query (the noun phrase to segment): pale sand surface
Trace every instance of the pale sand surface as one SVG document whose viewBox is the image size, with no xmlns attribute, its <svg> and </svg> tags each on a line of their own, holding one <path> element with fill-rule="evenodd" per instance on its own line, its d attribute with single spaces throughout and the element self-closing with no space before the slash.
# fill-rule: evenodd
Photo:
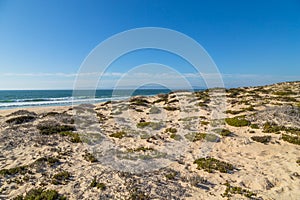
<svg viewBox="0 0 300 200">
<path fill-rule="evenodd" d="M 300 138 L 300 82 L 284 83 L 261 87 L 241 88 L 227 91 L 225 100 L 227 113 L 224 117 L 244 116 L 247 121 L 258 125 L 258 130 L 247 126 L 237 127 L 227 124 L 224 120 L 217 122 L 212 114 L 222 101 L 203 92 L 198 93 L 178 92 L 166 96 L 142 97 L 134 98 L 130 101 L 119 101 L 107 104 L 103 103 L 92 106 L 27 108 L 27 112 L 11 114 L 21 109 L 0 110 L 0 199 L 12 199 L 19 195 L 24 195 L 34 188 L 52 189 L 69 199 L 252 199 L 300 199 L 300 162 L 300 146 L 283 140 L 283 134 Z M 209 172 L 197 167 L 194 161 L 202 157 L 211 157 L 233 165 L 234 169 L 223 173 L 217 170 Z M 77 128 L 72 132 L 79 135 L 82 142 L 74 143 L 74 136 L 64 136 L 57 131 L 50 134 L 43 134 L 38 127 L 46 124 L 56 127 L 64 125 Z M 122 165 L 119 157 L 113 161 L 103 159 L 102 153 L 115 146 L 120 152 L 140 159 L 131 165 Z M 217 125 L 232 132 L 227 136 L 219 136 L 218 141 L 208 142 L 203 138 L 187 140 L 188 135 L 199 133 L 214 133 Z M 267 133 L 264 129 L 266 122 L 274 122 L 282 129 Z M 264 144 L 253 140 L 251 136 L 271 136 L 271 140 Z M 71 175 L 64 180 L 55 179 L 55 174 L 66 170 Z M 32 116 L 32 120 L 19 122 L 7 120 L 21 116 Z M 90 162 L 86 157 L 92 152 L 93 147 L 99 151 L 93 153 L 98 162 Z M 154 159 L 155 165 L 141 165 L 146 157 Z M 37 162 L 38 158 L 56 158 L 52 163 L 44 160 Z M 230 183 L 229 197 L 226 197 L 226 182 Z M 99 189 L 91 184 L 94 178 L 98 184 Z M 169 128 L 176 129 L 176 133 L 168 132 Z M 8 172 L 3 169 L 18 169 Z M 242 195 L 233 192 L 242 190 Z M 280 94 L 277 91 L 292 92 Z M 287 127 L 294 128 L 292 132 L 287 129 Z M 250 191 L 256 194 L 249 197 Z M 166 109 L 167 108 L 179 108 L 179 110 Z M 139 165 L 147 168 L 144 170 Z M 139 122 L 151 122 L 150 124 Z M 146 127 L 137 126 L 142 124 Z"/>
</svg>

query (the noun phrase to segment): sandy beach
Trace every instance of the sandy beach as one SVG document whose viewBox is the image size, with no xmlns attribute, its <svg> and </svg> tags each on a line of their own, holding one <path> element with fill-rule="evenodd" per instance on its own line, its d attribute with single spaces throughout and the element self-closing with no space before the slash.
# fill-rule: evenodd
<svg viewBox="0 0 300 200">
<path fill-rule="evenodd" d="M 299 199 L 300 191 L 300 82 L 289 82 L 259 87 L 247 87 L 226 90 L 224 94 L 214 98 L 211 91 L 193 92 L 175 92 L 148 97 L 138 96 L 125 101 L 118 101 L 87 105 L 52 107 L 41 107 L 0 111 L 0 199 L 21 199 L 30 196 L 39 187 L 42 195 L 56 195 L 56 199 L 224 199 Z M 220 113 L 217 117 L 211 113 Z M 224 109 L 219 105 L 223 102 Z"/>
</svg>

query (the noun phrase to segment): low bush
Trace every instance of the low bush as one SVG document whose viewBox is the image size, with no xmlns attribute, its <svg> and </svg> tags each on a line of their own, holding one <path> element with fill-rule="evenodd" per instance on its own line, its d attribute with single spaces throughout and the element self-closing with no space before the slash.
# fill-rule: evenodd
<svg viewBox="0 0 300 200">
<path fill-rule="evenodd" d="M 86 152 L 83 156 L 83 158 L 87 161 L 92 163 L 97 162 L 99 161 L 97 159 L 93 154 L 89 153 Z"/>
<path fill-rule="evenodd" d="M 60 163 L 59 159 L 58 159 L 54 157 L 53 157 L 48 156 L 39 158 L 32 164 L 30 165 L 40 165 L 47 164 L 52 167 L 53 166 L 54 166 Z"/>
<path fill-rule="evenodd" d="M 32 189 L 27 192 L 27 193 L 24 197 L 19 195 L 17 198 L 14 199 L 18 200 L 66 200 L 67 198 L 59 194 L 57 191 L 53 190 L 45 190 L 41 188 L 37 189 Z"/>
<path fill-rule="evenodd" d="M 212 131 L 222 136 L 229 136 L 232 132 L 227 129 L 219 128 L 215 129 Z"/>
<path fill-rule="evenodd" d="M 274 123 L 268 122 L 266 122 L 263 126 L 263 132 L 266 133 L 279 133 L 281 131 L 285 130 L 285 127 L 284 126 L 280 126 Z"/>
<path fill-rule="evenodd" d="M 169 180 L 174 180 L 178 173 L 179 172 L 174 171 L 172 171 L 170 172 L 166 174 L 165 173 L 165 177 Z"/>
<path fill-rule="evenodd" d="M 240 116 L 241 117 L 226 118 L 225 121 L 228 125 L 238 127 L 249 126 L 251 124 L 250 121 L 246 120 L 245 118 Z"/>
<path fill-rule="evenodd" d="M 222 173 L 229 173 L 233 171 L 234 170 L 234 166 L 231 164 L 227 163 L 223 161 L 218 160 L 214 158 L 200 158 L 196 160 L 195 159 L 194 164 L 197 164 L 197 169 L 202 169 L 210 173 L 214 172 L 216 170 L 221 172 Z"/>
<path fill-rule="evenodd" d="M 185 137 L 188 140 L 192 142 L 194 142 L 198 141 L 203 140 L 205 139 L 206 141 L 213 142 L 217 142 L 219 141 L 219 137 L 213 134 L 202 133 L 196 132 L 198 133 L 193 132 L 193 133 L 186 134 Z"/>
<path fill-rule="evenodd" d="M 154 130 L 159 130 L 164 127 L 163 123 L 161 122 L 140 122 L 136 125 L 138 129 L 139 128 L 142 128 L 149 127 L 153 129 Z"/>
<path fill-rule="evenodd" d="M 101 183 L 97 182 L 97 180 L 95 176 L 92 182 L 91 181 L 90 187 L 96 187 L 101 190 L 105 190 L 106 189 L 106 185 L 103 183 Z"/>
<path fill-rule="evenodd" d="M 166 103 L 169 104 L 179 102 L 179 100 L 178 99 L 175 99 L 171 100 L 168 102 Z"/>
<path fill-rule="evenodd" d="M 251 139 L 257 142 L 263 143 L 266 144 L 270 142 L 271 140 L 271 136 L 252 136 Z"/>
<path fill-rule="evenodd" d="M 73 143 L 81 143 L 82 141 L 78 133 L 76 133 L 68 131 L 63 131 L 65 132 L 61 132 L 59 133 L 60 135 L 69 137 L 70 141 Z"/>
<path fill-rule="evenodd" d="M 7 176 L 19 174 L 26 174 L 29 170 L 28 171 L 28 166 L 26 165 L 24 166 L 20 166 L 8 169 L 1 169 L 0 171 L 0 175 Z"/>
<path fill-rule="evenodd" d="M 143 128 L 148 126 L 152 123 L 150 122 L 140 122 L 137 124 L 137 128 Z"/>
<path fill-rule="evenodd" d="M 252 198 L 255 196 L 257 196 L 257 194 L 253 192 L 246 189 L 244 189 L 240 187 L 231 186 L 228 181 L 224 184 L 226 187 L 225 192 L 222 194 L 220 195 L 223 197 L 231 197 L 233 193 L 234 194 L 239 194 L 248 198 L 254 199 Z"/>
<path fill-rule="evenodd" d="M 45 122 L 37 125 L 37 129 L 39 130 L 41 134 L 46 135 L 56 134 L 57 133 L 69 131 L 74 131 L 76 130 L 74 126 L 65 125 L 61 125 L 55 122 Z"/>
<path fill-rule="evenodd" d="M 209 124 L 209 122 L 205 121 L 200 121 L 200 124 L 205 126 Z"/>
<path fill-rule="evenodd" d="M 227 110 L 226 113 L 229 114 L 230 114 L 234 115 L 239 114 L 243 112 L 243 110 Z"/>
<path fill-rule="evenodd" d="M 285 134 L 283 134 L 282 137 L 283 140 L 290 143 L 300 145 L 300 137 L 298 136 L 292 136 Z"/>
<path fill-rule="evenodd" d="M 131 105 L 141 106 L 148 107 L 148 105 L 150 102 L 142 97 L 135 97 L 130 100 Z"/>
<path fill-rule="evenodd" d="M 259 128 L 258 124 L 252 124 L 251 123 L 250 128 L 255 129 L 259 129 Z"/>
<path fill-rule="evenodd" d="M 298 95 L 297 94 L 297 93 L 290 91 L 277 91 L 273 93 L 274 95 L 281 96 Z"/>
<path fill-rule="evenodd" d="M 169 133 L 167 132 L 173 133 L 177 133 L 177 129 L 175 128 L 167 128 L 165 131 L 165 133 Z"/>
<path fill-rule="evenodd" d="M 146 194 L 144 194 L 146 193 L 135 188 L 129 192 L 130 198 L 128 199 L 133 200 L 146 200 L 150 199 L 150 196 Z"/>
<path fill-rule="evenodd" d="M 164 109 L 168 111 L 173 111 L 180 110 L 178 107 L 168 106 L 164 107 Z"/>
<path fill-rule="evenodd" d="M 122 138 L 127 136 L 127 133 L 124 131 L 120 131 L 109 135 L 110 137 L 119 138 L 117 139 L 122 139 Z"/>
<path fill-rule="evenodd" d="M 66 171 L 62 171 L 58 173 L 53 175 L 51 183 L 55 185 L 65 184 L 68 181 L 71 176 L 72 175 L 68 172 Z"/>
<path fill-rule="evenodd" d="M 171 138 L 178 141 L 182 139 L 182 137 L 180 135 L 173 133 L 170 135 L 170 139 Z"/>
<path fill-rule="evenodd" d="M 8 119 L 7 121 L 6 119 L 6 123 L 13 124 L 21 124 L 31 122 L 35 120 L 37 118 L 33 116 L 19 116 L 17 117 Z"/>
</svg>

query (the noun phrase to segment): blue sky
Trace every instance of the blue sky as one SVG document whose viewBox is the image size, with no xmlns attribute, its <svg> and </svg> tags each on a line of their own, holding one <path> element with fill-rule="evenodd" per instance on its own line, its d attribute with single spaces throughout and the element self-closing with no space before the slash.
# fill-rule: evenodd
<svg viewBox="0 0 300 200">
<path fill-rule="evenodd" d="M 204 47 L 217 65 L 227 87 L 250 85 L 261 85 L 284 81 L 300 80 L 300 0 L 277 1 L 273 0 L 218 1 L 214 0 L 207 1 L 129 0 L 86 1 L 70 0 L 26 0 L 0 0 L 0 89 L 63 89 L 72 88 L 77 73 L 81 64 L 89 53 L 93 49 L 101 42 L 115 34 L 130 29 L 142 27 L 162 27 L 172 29 L 183 33 L 194 39 Z M 152 50 L 147 50 L 139 52 L 133 52 L 120 58 L 111 66 L 103 79 L 102 87 L 112 87 L 119 78 L 131 68 L 139 64 L 155 62 L 170 66 L 186 76 L 195 72 L 194 68 L 177 56 L 164 52 Z M 194 86 L 200 86 L 204 82 L 198 77 L 187 76 Z M 170 80 L 170 84 L 176 83 L 176 79 Z"/>
</svg>

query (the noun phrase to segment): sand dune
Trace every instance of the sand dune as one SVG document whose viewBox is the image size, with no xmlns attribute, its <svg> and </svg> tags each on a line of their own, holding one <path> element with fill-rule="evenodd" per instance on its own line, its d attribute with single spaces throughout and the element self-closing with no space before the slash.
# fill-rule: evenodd
<svg viewBox="0 0 300 200">
<path fill-rule="evenodd" d="M 236 88 L 224 91 L 220 89 L 193 93 L 184 91 L 150 97 L 133 97 L 127 101 L 110 102 L 94 105 L 83 105 L 72 107 L 31 108 L 22 111 L 14 110 L 0 111 L 0 199 L 24 198 L 33 195 L 51 196 L 55 199 L 215 199 L 300 199 L 300 82 L 291 82 L 259 87 Z"/>
</svg>

